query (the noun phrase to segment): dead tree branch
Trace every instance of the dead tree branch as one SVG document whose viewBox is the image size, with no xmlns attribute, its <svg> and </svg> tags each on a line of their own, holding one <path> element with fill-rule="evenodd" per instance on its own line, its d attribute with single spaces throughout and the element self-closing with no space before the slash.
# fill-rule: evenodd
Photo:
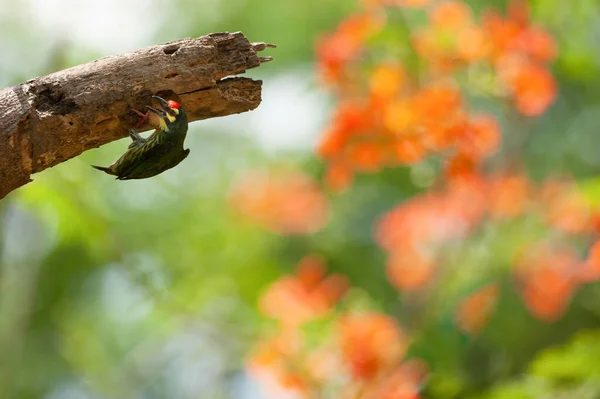
<svg viewBox="0 0 600 399">
<path fill-rule="evenodd" d="M 150 104 L 151 94 L 178 100 L 186 110 L 190 121 L 245 112 L 256 108 L 261 102 L 261 81 L 233 76 L 259 66 L 272 58 L 258 56 L 258 52 L 272 46 L 264 43 L 251 43 L 241 32 L 233 33 L 216 33 L 194 39 L 184 39 L 142 49 L 133 52 L 108 57 L 31 80 L 0 91 L 0 198 L 31 180 L 30 175 L 75 157 L 85 151 L 127 136 L 129 128 L 135 124 L 137 117 L 129 111 L 132 107 L 141 109 Z M 150 129 L 150 125 L 141 127 L 141 131 Z"/>
</svg>

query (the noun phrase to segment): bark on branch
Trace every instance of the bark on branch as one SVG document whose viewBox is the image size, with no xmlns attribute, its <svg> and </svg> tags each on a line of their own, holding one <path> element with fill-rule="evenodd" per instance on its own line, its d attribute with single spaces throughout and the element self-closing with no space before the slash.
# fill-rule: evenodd
<svg viewBox="0 0 600 399">
<path fill-rule="evenodd" d="M 254 109 L 261 103 L 261 81 L 233 76 L 259 66 L 272 58 L 258 56 L 258 52 L 272 46 L 264 43 L 251 43 L 241 32 L 233 33 L 216 33 L 194 39 L 183 39 L 138 50 L 134 52 L 108 57 L 31 80 L 16 86 L 0 90 L 0 198 L 31 180 L 30 175 L 75 157 L 85 151 L 127 136 L 128 130 L 139 118 L 129 111 L 132 107 L 141 109 L 150 104 L 152 94 L 179 101 L 185 109 L 190 121 L 244 112 Z M 150 129 L 149 125 L 140 127 L 141 131 Z"/>
</svg>

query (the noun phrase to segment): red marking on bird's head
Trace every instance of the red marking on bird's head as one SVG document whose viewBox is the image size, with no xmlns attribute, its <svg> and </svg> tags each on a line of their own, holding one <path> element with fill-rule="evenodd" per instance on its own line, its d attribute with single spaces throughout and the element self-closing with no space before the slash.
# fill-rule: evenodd
<svg viewBox="0 0 600 399">
<path fill-rule="evenodd" d="M 180 109 L 180 104 L 172 100 L 170 100 L 167 102 L 167 106 L 170 108 Z"/>
</svg>

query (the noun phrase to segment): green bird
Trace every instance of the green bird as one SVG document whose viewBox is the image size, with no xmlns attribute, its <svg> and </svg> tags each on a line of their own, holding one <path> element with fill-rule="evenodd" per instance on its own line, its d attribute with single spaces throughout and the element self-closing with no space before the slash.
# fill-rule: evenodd
<svg viewBox="0 0 600 399">
<path fill-rule="evenodd" d="M 176 166 L 188 156 L 190 150 L 183 147 L 188 128 L 188 123 L 186 113 L 177 102 L 171 100 L 167 101 L 157 96 L 151 96 L 161 104 L 162 110 L 147 106 L 148 111 L 145 115 L 136 110 L 132 110 L 142 116 L 142 120 L 135 126 L 137 127 L 147 119 L 150 111 L 156 114 L 159 118 L 159 127 L 146 139 L 140 136 L 135 127 L 129 131 L 132 141 L 127 150 L 118 160 L 108 167 L 90 165 L 94 168 L 115 176 L 118 180 L 141 179 L 152 177 Z"/>
</svg>

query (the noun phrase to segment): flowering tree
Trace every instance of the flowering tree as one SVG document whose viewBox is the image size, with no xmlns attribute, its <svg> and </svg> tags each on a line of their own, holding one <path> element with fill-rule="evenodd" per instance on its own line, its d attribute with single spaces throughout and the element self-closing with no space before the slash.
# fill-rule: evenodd
<svg viewBox="0 0 600 399">
<path fill-rule="evenodd" d="M 480 334 L 509 328 L 511 309 L 521 306 L 529 312 L 529 325 L 547 329 L 564 316 L 580 287 L 600 279 L 600 242 L 596 243 L 597 217 L 593 207 L 572 178 L 559 174 L 535 180 L 529 176 L 524 150 L 529 140 L 531 122 L 546 113 L 557 97 L 558 86 L 548 66 L 559 53 L 552 35 L 532 20 L 526 1 L 512 1 L 504 12 L 493 8 L 474 11 L 467 2 L 423 0 L 362 0 L 360 12 L 343 20 L 335 31 L 316 43 L 318 80 L 333 94 L 335 108 L 315 153 L 325 167 L 322 181 L 333 196 L 353 196 L 354 180 L 394 169 L 408 170 L 416 190 L 373 220 L 372 241 L 384 256 L 371 267 L 381 268 L 398 294 L 395 306 L 381 306 L 341 274 L 326 275 L 326 259 L 310 254 L 299 261 L 296 273 L 274 282 L 263 294 L 259 307 L 266 318 L 275 320 L 249 358 L 248 369 L 278 393 L 304 398 L 412 399 L 422 397 L 461 397 L 485 394 L 484 384 L 473 383 L 478 370 L 469 370 L 464 353 L 473 354 L 472 349 L 445 342 L 453 339 L 475 345 Z M 271 231 L 285 235 L 308 235 L 325 228 L 336 209 L 314 179 L 299 171 L 255 175 L 236 186 L 231 200 L 241 212 Z M 503 377 L 524 371 L 509 364 Z M 499 345 L 486 352 L 489 359 L 503 348 Z M 504 398 L 502 389 L 496 388 L 488 394 Z M 552 384 L 535 392 L 553 392 Z M 491 371 L 488 380 L 501 377 Z M 456 347 L 459 353 L 444 353 Z M 518 297 L 522 305 L 510 301 Z"/>
</svg>

